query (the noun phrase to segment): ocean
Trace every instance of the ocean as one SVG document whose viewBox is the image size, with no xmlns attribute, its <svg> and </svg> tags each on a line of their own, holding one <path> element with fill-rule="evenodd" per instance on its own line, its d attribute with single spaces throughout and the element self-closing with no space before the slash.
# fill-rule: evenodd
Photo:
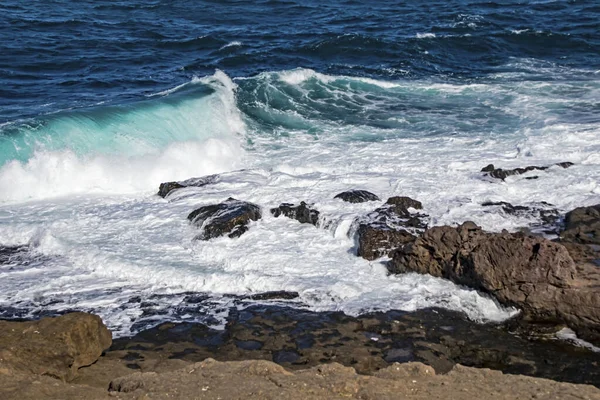
<svg viewBox="0 0 600 400">
<path fill-rule="evenodd" d="M 347 189 L 365 189 L 381 197 L 409 196 L 422 202 L 430 225 L 454 225 L 470 220 L 493 232 L 536 225 L 534 216 L 491 211 L 481 203 L 503 201 L 528 207 L 550 202 L 560 213 L 600 202 L 600 5 L 597 0 L 519 1 L 480 1 L 458 0 L 418 2 L 300 1 L 64 1 L 0 1 L 0 318 L 26 318 L 78 310 L 98 313 L 117 336 L 130 335 L 142 327 L 165 321 L 196 321 L 222 327 L 230 309 L 254 303 L 246 295 L 270 291 L 298 291 L 299 297 L 288 304 L 317 311 L 338 310 L 354 315 L 377 310 L 413 310 L 435 306 L 460 311 L 476 322 L 503 321 L 517 312 L 477 292 L 441 279 L 416 274 L 388 275 L 383 259 L 370 261 L 357 257 L 353 221 L 381 203 L 346 204 L 332 197 Z M 221 202 L 229 197 L 252 202 L 263 208 L 263 215 L 242 237 L 199 241 L 186 216 L 199 206 Z M 314 204 L 324 220 L 320 227 L 270 215 L 268 210 L 284 202 Z M 575 164 L 567 169 L 554 166 L 530 179 L 521 176 L 493 182 L 479 170 L 491 163 L 498 167 L 549 166 L 566 160 Z M 163 199 L 156 194 L 160 183 L 210 175 L 220 174 L 217 184 L 181 189 Z"/>
</svg>

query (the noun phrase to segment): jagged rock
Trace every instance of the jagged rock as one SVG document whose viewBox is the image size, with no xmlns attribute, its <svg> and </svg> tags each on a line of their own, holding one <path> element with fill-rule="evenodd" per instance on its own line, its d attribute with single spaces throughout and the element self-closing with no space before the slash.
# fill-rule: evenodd
<svg viewBox="0 0 600 400">
<path fill-rule="evenodd" d="M 0 321 L 0 360 L 18 370 L 33 373 L 39 375 L 49 375 L 67 381 L 74 379 L 79 368 L 90 365 L 96 361 L 105 349 L 109 348 L 112 342 L 112 335 L 99 317 L 91 314 L 76 312 L 57 317 L 25 322 Z"/>
<path fill-rule="evenodd" d="M 360 203 L 370 201 L 379 201 L 380 199 L 378 196 L 370 192 L 363 190 L 350 190 L 338 194 L 333 198 L 339 198 L 346 202 L 355 203 Z"/>
<path fill-rule="evenodd" d="M 369 260 L 373 260 L 389 253 L 402 245 L 412 242 L 426 227 L 423 220 L 427 215 L 410 213 L 409 208 L 422 209 L 422 205 L 419 201 L 406 197 L 390 197 L 383 206 L 363 217 L 358 218 L 355 222 L 358 226 L 356 231 L 357 235 L 357 255 Z"/>
<path fill-rule="evenodd" d="M 394 229 L 385 225 L 375 224 L 361 223 L 358 228 L 357 233 L 358 240 L 357 255 L 368 260 L 374 260 L 385 255 L 387 255 L 401 245 L 409 243 L 415 240 L 416 236 L 403 229 Z"/>
<path fill-rule="evenodd" d="M 560 244 L 539 237 L 529 236 L 519 233 L 487 233 L 472 222 L 467 222 L 456 228 L 445 226 L 431 228 L 413 242 L 397 250 L 388 266 L 391 273 L 416 272 L 444 278 L 491 294 L 503 304 L 517 307 L 523 310 L 524 318 L 532 321 L 549 322 L 564 322 L 593 341 L 600 340 L 600 270 L 584 265 L 576 265 L 566 248 Z"/>
<path fill-rule="evenodd" d="M 564 230 L 560 235 L 562 240 L 567 241 L 584 244 L 600 245 L 600 204 L 594 206 L 577 208 L 567 213 L 565 217 L 565 226 Z"/>
<path fill-rule="evenodd" d="M 241 201 L 231 198 L 221 203 L 201 207 L 190 213 L 187 217 L 193 224 L 201 229 L 202 233 L 195 239 L 206 240 L 225 235 L 231 238 L 239 237 L 248 230 L 247 224 L 251 221 L 255 221 L 261 218 L 261 212 L 260 207 L 252 203 Z"/>
<path fill-rule="evenodd" d="M 309 223 L 316 226 L 318 222 L 319 218 L 319 211 L 312 209 L 303 200 L 298 206 L 288 203 L 282 203 L 279 207 L 270 209 L 271 214 L 276 217 L 283 215 L 289 218 L 294 219 L 302 223 Z"/>
<path fill-rule="evenodd" d="M 177 189 L 188 187 L 200 187 L 211 184 L 218 183 L 220 180 L 220 176 L 216 174 L 197 178 L 193 178 L 183 181 L 177 181 L 161 183 L 159 187 L 158 195 L 164 198 L 173 191 Z"/>
<path fill-rule="evenodd" d="M 493 164 L 489 164 L 481 170 L 485 175 L 503 180 L 509 176 L 519 175 L 535 170 L 547 170 L 550 166 L 529 166 L 522 168 L 518 168 L 506 170 L 499 168 L 495 168 Z M 563 168 L 567 168 L 575 164 L 569 162 L 560 162 L 562 163 L 553 164 Z"/>
</svg>

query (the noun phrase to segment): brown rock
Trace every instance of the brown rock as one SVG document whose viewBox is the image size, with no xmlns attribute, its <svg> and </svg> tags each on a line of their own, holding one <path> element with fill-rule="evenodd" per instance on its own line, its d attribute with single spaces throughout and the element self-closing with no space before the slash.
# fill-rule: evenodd
<svg viewBox="0 0 600 400">
<path fill-rule="evenodd" d="M 0 358 L 7 364 L 18 370 L 41 375 L 49 375 L 68 381 L 75 377 L 79 368 L 94 363 L 100 356 L 112 343 L 112 336 L 99 317 L 91 314 L 76 312 L 53 318 L 44 318 L 38 321 L 20 322 L 0 321 Z"/>
<path fill-rule="evenodd" d="M 316 399 L 424 399 L 443 399 L 470 400 L 474 398 L 509 399 L 600 399 L 600 390 L 591 386 L 559 383 L 543 379 L 509 375 L 495 371 L 474 369 L 457 365 L 448 375 L 436 375 L 431 368 L 419 363 L 395 364 L 379 372 L 374 376 L 358 375 L 355 370 L 333 363 L 319 366 L 293 373 L 267 361 L 220 362 L 208 359 L 179 370 L 160 374 L 145 373 L 126 376 L 111 384 L 112 396 L 127 396 L 134 387 L 136 397 L 184 399 L 288 399 L 293 400 Z"/>
<path fill-rule="evenodd" d="M 388 267 L 391 272 L 398 273 L 413 271 L 449 279 L 456 283 L 466 285 L 493 295 L 503 304 L 517 307 L 523 310 L 525 318 L 532 321 L 564 322 L 579 332 L 584 332 L 585 336 L 593 340 L 600 340 L 600 298 L 599 294 L 600 271 L 592 269 L 588 266 L 577 266 L 565 247 L 560 244 L 538 237 L 506 233 L 486 233 L 470 221 L 456 228 L 446 226 L 431 228 L 413 243 L 407 245 L 395 252 Z"/>
<path fill-rule="evenodd" d="M 567 213 L 565 217 L 565 229 L 560 235 L 562 240 L 567 241 L 584 244 L 600 245 L 600 204 L 594 206 L 577 208 Z"/>
</svg>

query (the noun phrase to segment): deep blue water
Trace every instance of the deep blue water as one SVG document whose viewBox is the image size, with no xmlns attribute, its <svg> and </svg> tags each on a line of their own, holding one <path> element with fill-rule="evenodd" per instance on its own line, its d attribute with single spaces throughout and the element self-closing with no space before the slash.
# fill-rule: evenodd
<svg viewBox="0 0 600 400">
<path fill-rule="evenodd" d="M 516 80 L 537 80 L 586 79 L 600 71 L 600 3 L 596 0 L 524 1 L 353 1 L 179 1 L 25 1 L 5 0 L 0 3 L 0 123 L 76 107 L 88 107 L 101 102 L 120 104 L 187 82 L 194 76 L 210 75 L 219 68 L 232 77 L 252 76 L 260 72 L 286 70 L 302 67 L 328 74 L 367 77 L 389 80 L 426 78 L 443 82 L 485 81 L 495 74 L 514 71 Z M 567 76 L 555 73 L 562 68 L 569 72 Z M 531 60 L 526 64 L 513 62 L 522 59 Z M 573 76 L 573 70 L 580 70 L 580 76 Z"/>
</svg>

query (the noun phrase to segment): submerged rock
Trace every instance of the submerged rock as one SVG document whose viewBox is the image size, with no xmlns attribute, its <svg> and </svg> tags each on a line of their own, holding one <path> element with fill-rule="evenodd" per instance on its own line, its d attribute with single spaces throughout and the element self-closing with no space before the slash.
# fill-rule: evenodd
<svg viewBox="0 0 600 400">
<path fill-rule="evenodd" d="M 112 342 L 112 335 L 98 316 L 90 314 L 77 312 L 54 318 L 44 318 L 38 321 L 19 322 L 5 321 L 0 321 L 0 363 L 7 364 L 19 371 L 23 371 L 39 375 L 49 375 L 64 380 L 69 381 L 75 378 L 79 368 L 90 365 L 96 361 L 105 349 L 109 348 Z"/>
<path fill-rule="evenodd" d="M 504 201 L 492 202 L 482 202 L 482 206 L 501 210 L 506 214 L 521 217 L 531 218 L 537 221 L 531 227 L 549 234 L 554 234 L 558 233 L 558 224 L 560 217 L 558 210 L 551 204 L 545 202 L 535 203 L 529 206 L 511 205 L 513 204 Z"/>
<path fill-rule="evenodd" d="M 566 248 L 562 245 L 540 237 L 528 236 L 521 233 L 487 233 L 472 222 L 467 222 L 456 228 L 445 226 L 431 228 L 413 242 L 397 250 L 387 268 L 393 273 L 416 272 L 449 279 L 456 283 L 468 286 L 491 294 L 503 304 L 520 308 L 525 319 L 538 322 L 565 323 L 591 340 L 600 341 L 600 270 L 584 265 L 576 265 Z"/>
<path fill-rule="evenodd" d="M 372 260 L 388 254 L 400 246 L 416 240 L 416 235 L 421 233 L 426 227 L 424 220 L 428 215 L 410 212 L 409 208 L 415 209 L 422 209 L 422 205 L 419 201 L 406 197 L 390 197 L 384 205 L 363 217 L 357 218 L 357 255 L 368 260 Z"/>
<path fill-rule="evenodd" d="M 168 195 L 173 191 L 181 188 L 190 187 L 200 187 L 211 184 L 218 183 L 220 179 L 219 175 L 215 174 L 197 178 L 193 178 L 183 181 L 177 181 L 161 183 L 159 187 L 158 195 L 164 198 Z"/>
<path fill-rule="evenodd" d="M 231 198 L 222 203 L 205 206 L 199 208 L 189 214 L 187 218 L 196 226 L 200 228 L 202 232 L 195 239 L 207 240 L 221 236 L 226 235 L 231 238 L 239 237 L 248 230 L 247 224 L 251 221 L 256 221 L 262 217 L 260 207 L 252 203 L 241 201 Z"/>
<path fill-rule="evenodd" d="M 333 198 L 337 199 L 341 199 L 346 202 L 355 203 L 361 203 L 369 201 L 380 201 L 380 198 L 376 195 L 372 193 L 365 190 L 350 190 L 338 194 Z"/>
<path fill-rule="evenodd" d="M 529 166 L 522 168 L 517 168 L 513 169 L 505 170 L 501 168 L 495 168 L 493 164 L 489 164 L 480 171 L 485 173 L 484 175 L 503 180 L 509 176 L 518 175 L 524 174 L 524 173 L 536 170 L 547 170 L 550 166 Z M 567 168 L 575 164 L 569 162 L 562 162 L 553 165 L 559 166 L 563 168 Z"/>
<path fill-rule="evenodd" d="M 283 203 L 276 208 L 272 208 L 270 211 L 273 216 L 278 217 L 281 215 L 283 215 L 289 218 L 294 219 L 302 223 L 309 223 L 316 226 L 318 222 L 320 212 L 314 209 L 311 209 L 309 205 L 303 201 L 298 206 L 288 203 Z"/>
</svg>

